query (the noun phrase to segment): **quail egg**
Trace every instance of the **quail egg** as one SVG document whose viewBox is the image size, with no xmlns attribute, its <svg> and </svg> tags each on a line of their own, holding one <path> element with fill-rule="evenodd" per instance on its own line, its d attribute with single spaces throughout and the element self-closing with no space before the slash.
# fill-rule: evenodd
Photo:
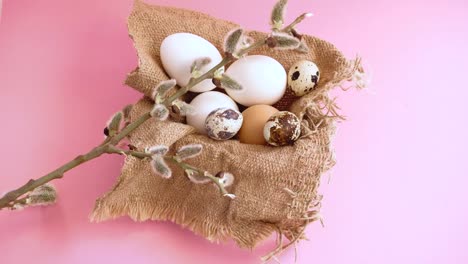
<svg viewBox="0 0 468 264">
<path fill-rule="evenodd" d="M 320 73 L 319 69 L 315 63 L 310 61 L 305 60 L 301 60 L 292 65 L 288 73 L 288 85 L 296 96 L 302 96 L 312 91 L 316 86 L 319 81 L 320 77 Z"/>
<path fill-rule="evenodd" d="M 266 123 L 263 132 L 265 140 L 271 145 L 275 146 L 279 146 L 292 145 L 299 137 L 301 133 L 301 123 L 298 117 L 294 114 L 290 112 L 286 111 L 280 111 L 270 117 Z"/>
<path fill-rule="evenodd" d="M 239 131 L 241 127 L 243 122 L 243 118 L 242 114 L 238 111 L 234 109 L 228 108 L 218 108 L 213 111 L 208 115 L 206 119 L 205 124 L 206 131 L 209 137 L 216 140 L 227 140 L 233 137 Z"/>
</svg>

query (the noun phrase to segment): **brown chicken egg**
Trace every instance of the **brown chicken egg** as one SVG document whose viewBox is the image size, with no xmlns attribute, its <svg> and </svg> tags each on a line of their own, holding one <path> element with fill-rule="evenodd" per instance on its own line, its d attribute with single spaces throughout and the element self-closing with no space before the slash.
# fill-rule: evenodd
<svg viewBox="0 0 468 264">
<path fill-rule="evenodd" d="M 281 146 L 292 145 L 299 137 L 301 133 L 301 123 L 298 117 L 294 114 L 290 112 L 286 111 L 278 112 L 269 118 L 265 125 L 263 130 L 263 134 L 265 139 L 270 145 L 277 146 Z"/>
<path fill-rule="evenodd" d="M 265 124 L 272 115 L 278 112 L 277 108 L 267 105 L 255 105 L 248 108 L 242 112 L 243 119 L 243 123 L 241 128 L 238 133 L 239 139 L 241 143 L 251 144 L 264 145 L 267 143 L 263 135 L 263 131 Z"/>
</svg>

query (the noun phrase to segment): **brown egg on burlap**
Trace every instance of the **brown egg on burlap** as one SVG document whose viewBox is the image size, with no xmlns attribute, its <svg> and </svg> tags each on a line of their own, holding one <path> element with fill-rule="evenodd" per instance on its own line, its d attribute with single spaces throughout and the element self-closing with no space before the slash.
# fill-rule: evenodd
<svg viewBox="0 0 468 264">
<path fill-rule="evenodd" d="M 292 145 L 299 137 L 301 133 L 301 123 L 298 117 L 294 114 L 290 112 L 286 111 L 280 111 L 270 117 L 266 123 L 263 131 L 265 140 L 271 145 L 276 146 L 281 146 Z"/>
<path fill-rule="evenodd" d="M 297 96 L 302 96 L 312 91 L 316 86 L 319 81 L 320 77 L 320 73 L 319 69 L 315 63 L 310 61 L 305 60 L 301 60 L 293 64 L 289 70 L 288 75 L 288 85 L 293 92 Z"/>
<path fill-rule="evenodd" d="M 272 115 L 278 112 L 277 109 L 269 105 L 255 105 L 248 108 L 242 112 L 243 118 L 243 124 L 238 134 L 240 142 L 245 144 L 266 145 L 267 143 L 263 135 L 263 131 L 265 124 Z"/>
</svg>

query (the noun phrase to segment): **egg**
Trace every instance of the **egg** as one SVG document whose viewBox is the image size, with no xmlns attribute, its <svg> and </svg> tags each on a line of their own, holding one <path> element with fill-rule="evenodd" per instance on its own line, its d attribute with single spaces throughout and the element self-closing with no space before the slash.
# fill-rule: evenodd
<svg viewBox="0 0 468 264">
<path fill-rule="evenodd" d="M 267 105 L 256 105 L 248 108 L 242 112 L 243 118 L 243 123 L 241 128 L 238 133 L 239 139 L 241 143 L 251 144 L 264 145 L 267 143 L 263 135 L 263 131 L 265 124 L 272 115 L 278 112 L 277 108 Z"/>
<path fill-rule="evenodd" d="M 218 140 L 227 140 L 235 136 L 240 129 L 242 125 L 243 121 L 243 116 L 239 111 L 229 108 L 218 108 L 210 113 L 206 119 L 205 126 L 208 136 L 213 139 Z"/>
<path fill-rule="evenodd" d="M 277 61 L 271 57 L 260 55 L 253 55 L 251 56 L 247 56 L 236 61 L 226 70 L 226 74 L 238 82 L 243 88 L 242 90 L 227 90 L 228 95 L 237 102 L 245 106 L 260 105 L 260 104 L 271 105 L 275 103 L 281 99 L 285 92 L 287 83 L 287 75 L 283 66 Z"/>
<path fill-rule="evenodd" d="M 186 120 L 188 125 L 195 127 L 198 133 L 203 134 L 207 134 L 205 127 L 205 122 L 209 114 L 214 110 L 221 108 L 229 108 L 238 111 L 238 106 L 230 97 L 223 93 L 214 91 L 209 91 L 198 95 L 192 100 L 190 104 L 194 109 L 194 113 L 187 116 Z"/>
<path fill-rule="evenodd" d="M 192 63 L 196 60 L 205 57 L 209 57 L 212 61 L 200 69 L 201 74 L 205 73 L 219 63 L 223 58 L 215 46 L 203 38 L 199 36 L 189 33 L 177 33 L 167 36 L 162 42 L 160 49 L 160 53 L 161 61 L 166 72 L 170 77 L 176 80 L 179 86 L 186 86 L 191 78 L 191 73 L 190 71 Z M 190 89 L 190 91 L 197 92 L 204 92 L 214 89 L 215 87 L 211 80 L 205 80 Z"/>
<path fill-rule="evenodd" d="M 298 117 L 294 114 L 290 112 L 286 111 L 282 111 L 276 113 L 270 117 L 264 126 L 263 133 L 265 140 L 271 145 L 275 146 L 279 146 L 292 145 L 299 137 L 301 133 L 301 123 Z"/>
<path fill-rule="evenodd" d="M 310 61 L 305 60 L 301 60 L 292 65 L 288 73 L 288 85 L 296 96 L 302 96 L 312 91 L 316 86 L 319 81 L 320 77 L 320 73 L 319 69 L 315 63 Z"/>
</svg>

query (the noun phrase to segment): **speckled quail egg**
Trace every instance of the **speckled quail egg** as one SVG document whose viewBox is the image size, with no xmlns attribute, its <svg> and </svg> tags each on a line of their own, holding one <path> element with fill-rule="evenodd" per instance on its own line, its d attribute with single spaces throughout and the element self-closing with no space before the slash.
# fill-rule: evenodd
<svg viewBox="0 0 468 264">
<path fill-rule="evenodd" d="M 296 96 L 302 96 L 312 91 L 316 86 L 319 81 L 320 77 L 320 73 L 319 69 L 315 63 L 310 61 L 305 60 L 301 60 L 292 65 L 289 70 L 288 77 L 288 85 Z"/>
<path fill-rule="evenodd" d="M 292 145 L 299 137 L 301 133 L 301 123 L 298 117 L 294 114 L 290 112 L 286 111 L 280 111 L 270 117 L 266 123 L 263 130 L 265 139 L 269 144 L 275 146 L 279 146 Z"/>
<path fill-rule="evenodd" d="M 205 124 L 206 131 L 209 137 L 216 140 L 227 140 L 233 137 L 239 131 L 241 127 L 243 122 L 243 118 L 242 114 L 238 111 L 230 108 L 218 108 L 213 111 L 208 115 L 206 119 Z"/>
</svg>

